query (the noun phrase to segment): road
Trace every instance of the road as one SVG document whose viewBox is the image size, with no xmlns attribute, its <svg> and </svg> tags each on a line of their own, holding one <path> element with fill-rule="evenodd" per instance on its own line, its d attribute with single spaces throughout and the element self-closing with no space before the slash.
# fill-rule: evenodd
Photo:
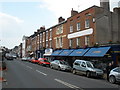
<svg viewBox="0 0 120 90">
<path fill-rule="evenodd" d="M 75 75 L 69 72 L 61 71 L 56 70 L 45 67 L 35 64 L 32 63 L 19 60 L 14 60 L 12 61 L 6 60 L 7 67 L 8 69 L 4 76 L 7 80 L 8 81 L 3 83 L 3 88 L 72 88 L 74 89 L 79 88 L 79 90 L 85 90 L 89 88 L 96 88 L 96 89 L 100 88 L 100 89 L 102 88 L 110 90 L 116 89 L 114 90 L 119 90 L 117 84 L 111 84 L 105 80 L 101 79 L 90 78 L 84 77 L 86 76 Z"/>
</svg>

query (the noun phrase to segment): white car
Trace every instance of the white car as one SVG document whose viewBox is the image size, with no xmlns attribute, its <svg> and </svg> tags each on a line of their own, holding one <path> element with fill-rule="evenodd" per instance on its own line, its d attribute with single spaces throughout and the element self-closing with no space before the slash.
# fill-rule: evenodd
<svg viewBox="0 0 120 90">
<path fill-rule="evenodd" d="M 110 71 L 109 78 L 109 82 L 112 83 L 120 82 L 120 67 L 117 67 L 115 68 Z"/>
<path fill-rule="evenodd" d="M 71 71 L 71 67 L 66 61 L 62 60 L 55 60 L 50 63 L 50 67 L 56 69 L 60 70 Z"/>
</svg>

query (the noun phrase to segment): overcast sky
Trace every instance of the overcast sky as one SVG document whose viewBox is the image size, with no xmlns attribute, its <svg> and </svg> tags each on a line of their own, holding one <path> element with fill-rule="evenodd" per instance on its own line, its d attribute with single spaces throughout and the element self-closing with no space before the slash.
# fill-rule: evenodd
<svg viewBox="0 0 120 90">
<path fill-rule="evenodd" d="M 61 16 L 66 19 L 69 17 L 70 17 L 70 13 L 72 8 L 75 10 L 79 11 L 79 12 L 88 8 L 94 5 L 100 6 L 100 0 L 0 0 L 0 46 L 4 46 L 11 49 L 12 48 L 15 46 L 18 46 L 22 41 L 23 34 L 24 35 L 29 36 L 33 34 L 39 27 L 44 26 L 46 27 L 46 29 L 58 23 L 57 19 Z M 111 4 L 110 2 L 111 9 L 113 7 L 117 7 L 118 5 L 118 1 L 120 1 L 120 0 L 110 0 Z"/>
</svg>

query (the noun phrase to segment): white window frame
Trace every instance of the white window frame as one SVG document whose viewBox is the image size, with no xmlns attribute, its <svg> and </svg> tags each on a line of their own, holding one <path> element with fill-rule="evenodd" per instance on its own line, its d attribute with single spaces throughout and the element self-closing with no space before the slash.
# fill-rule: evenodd
<svg viewBox="0 0 120 90">
<path fill-rule="evenodd" d="M 61 36 L 59 39 L 60 43 L 59 41 L 60 45 L 60 48 L 62 48 L 63 44 L 63 38 Z"/>
<path fill-rule="evenodd" d="M 73 32 L 73 27 L 74 26 L 70 25 L 70 32 Z"/>
<path fill-rule="evenodd" d="M 69 39 L 69 47 L 72 47 L 72 43 L 73 39 Z"/>
<path fill-rule="evenodd" d="M 89 47 L 90 43 L 90 37 L 89 36 L 85 36 L 85 45 L 88 45 Z"/>
<path fill-rule="evenodd" d="M 46 41 L 48 41 L 48 31 L 46 31 Z"/>
<path fill-rule="evenodd" d="M 77 25 L 77 31 L 79 31 L 81 27 L 80 24 L 80 22 L 78 22 Z"/>
<path fill-rule="evenodd" d="M 76 45 L 79 46 L 80 46 L 80 37 L 78 38 L 76 38 Z"/>
<path fill-rule="evenodd" d="M 48 48 L 48 41 L 46 41 L 46 48 Z"/>
<path fill-rule="evenodd" d="M 90 21 L 91 20 L 87 19 L 85 21 L 85 28 L 89 28 L 90 26 Z"/>
</svg>

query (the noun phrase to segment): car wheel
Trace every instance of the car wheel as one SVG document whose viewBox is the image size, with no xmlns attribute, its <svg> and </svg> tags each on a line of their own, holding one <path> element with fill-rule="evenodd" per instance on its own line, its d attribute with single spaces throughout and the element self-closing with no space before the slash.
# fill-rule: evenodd
<svg viewBox="0 0 120 90">
<path fill-rule="evenodd" d="M 115 83 L 116 81 L 115 77 L 114 76 L 110 76 L 109 79 L 110 84 L 111 83 Z"/>
<path fill-rule="evenodd" d="M 50 68 L 53 69 L 53 67 L 54 66 L 50 65 Z"/>
<path fill-rule="evenodd" d="M 76 70 L 74 68 L 72 71 L 73 74 L 76 74 Z"/>
<path fill-rule="evenodd" d="M 61 69 L 59 66 L 58 68 L 59 72 Z"/>
<path fill-rule="evenodd" d="M 86 76 L 89 77 L 91 76 L 91 74 L 88 70 L 88 72 L 86 72 Z"/>
</svg>

